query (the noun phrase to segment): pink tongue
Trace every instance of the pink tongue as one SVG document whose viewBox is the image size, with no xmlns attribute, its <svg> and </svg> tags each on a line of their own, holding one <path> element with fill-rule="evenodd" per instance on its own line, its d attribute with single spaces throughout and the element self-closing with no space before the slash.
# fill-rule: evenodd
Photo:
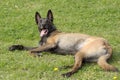
<svg viewBox="0 0 120 80">
<path fill-rule="evenodd" d="M 41 37 L 45 35 L 46 34 L 46 30 L 42 30 L 40 34 Z"/>
</svg>

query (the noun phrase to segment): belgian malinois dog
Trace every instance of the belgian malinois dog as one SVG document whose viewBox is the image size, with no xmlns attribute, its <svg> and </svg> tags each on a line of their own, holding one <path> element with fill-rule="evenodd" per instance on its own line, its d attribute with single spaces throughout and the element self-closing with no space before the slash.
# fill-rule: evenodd
<svg viewBox="0 0 120 80">
<path fill-rule="evenodd" d="M 51 10 L 48 10 L 47 17 L 48 18 L 41 18 L 40 14 L 37 11 L 35 14 L 35 19 L 36 23 L 38 26 L 38 31 L 39 29 L 41 39 L 38 47 L 30 48 L 31 47 L 26 47 L 22 45 L 12 45 L 9 49 L 10 51 L 19 50 L 28 50 L 31 52 L 29 53 L 35 55 L 40 55 L 41 53 L 41 52 L 45 51 L 53 53 L 64 54 L 70 54 L 74 55 L 75 59 L 75 62 L 71 70 L 71 71 L 68 72 L 64 74 L 61 74 L 66 77 L 70 77 L 73 74 L 78 71 L 79 68 L 81 68 L 82 64 L 83 61 L 92 62 L 97 62 L 98 65 L 103 69 L 107 71 L 118 71 L 118 69 L 113 66 L 109 64 L 108 64 L 107 60 L 111 57 L 112 53 L 112 48 L 108 42 L 104 38 L 91 36 L 89 35 L 77 33 L 64 33 L 57 30 L 53 22 L 53 15 Z"/>
</svg>

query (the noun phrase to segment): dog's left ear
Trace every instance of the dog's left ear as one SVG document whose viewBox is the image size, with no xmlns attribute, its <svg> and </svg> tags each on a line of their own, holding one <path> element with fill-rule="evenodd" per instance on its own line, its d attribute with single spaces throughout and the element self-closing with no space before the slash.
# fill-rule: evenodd
<svg viewBox="0 0 120 80">
<path fill-rule="evenodd" d="M 53 22 L 53 15 L 51 10 L 48 10 L 47 17 L 47 18 Z"/>
</svg>

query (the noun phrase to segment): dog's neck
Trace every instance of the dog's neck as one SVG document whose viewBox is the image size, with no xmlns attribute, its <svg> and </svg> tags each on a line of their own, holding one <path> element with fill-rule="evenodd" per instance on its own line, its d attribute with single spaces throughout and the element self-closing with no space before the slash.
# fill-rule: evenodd
<svg viewBox="0 0 120 80">
<path fill-rule="evenodd" d="M 51 26 L 53 27 L 49 30 L 48 37 L 49 37 L 51 33 L 55 32 L 57 30 L 55 26 Z"/>
<path fill-rule="evenodd" d="M 48 35 L 41 37 L 41 40 L 39 42 L 40 45 L 44 45 L 44 42 L 45 44 L 48 37 L 57 35 L 58 33 L 62 33 L 56 29 L 57 30 L 52 31 L 49 35 L 50 36 L 46 36 Z"/>
<path fill-rule="evenodd" d="M 54 24 L 47 30 L 49 31 L 47 35 L 44 36 L 47 37 L 52 36 L 50 35 L 57 31 L 56 26 Z"/>
<path fill-rule="evenodd" d="M 51 33 L 50 32 L 50 36 L 54 36 L 58 34 L 58 33 L 62 33 L 56 29 L 56 30 Z"/>
</svg>

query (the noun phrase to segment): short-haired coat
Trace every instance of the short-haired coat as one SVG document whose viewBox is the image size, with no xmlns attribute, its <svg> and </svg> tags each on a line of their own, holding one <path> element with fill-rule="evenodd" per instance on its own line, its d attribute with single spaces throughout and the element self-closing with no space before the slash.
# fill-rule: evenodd
<svg viewBox="0 0 120 80">
<path fill-rule="evenodd" d="M 40 37 L 41 37 L 40 43 L 38 47 L 32 48 L 26 47 L 22 45 L 13 45 L 8 49 L 12 51 L 15 50 L 29 50 L 31 55 L 32 54 L 35 55 L 35 56 L 41 54 L 39 53 L 45 51 L 60 54 L 73 54 L 75 57 L 75 62 L 71 70 L 71 71 L 68 72 L 64 74 L 61 75 L 68 77 L 69 77 L 73 74 L 78 71 L 78 70 L 82 65 L 83 59 L 84 61 L 93 62 L 97 62 L 99 66 L 103 69 L 107 71 L 118 71 L 118 69 L 113 66 L 109 64 L 108 64 L 107 60 L 111 57 L 112 53 L 112 48 L 109 44 L 104 38 L 91 36 L 89 35 L 77 33 L 66 33 L 58 31 L 55 26 L 53 22 L 54 18 L 51 10 L 48 10 L 47 17 L 48 18 L 41 18 L 40 14 L 37 11 L 35 14 L 35 19 L 37 26 L 38 24 L 38 29 L 40 33 Z"/>
</svg>

